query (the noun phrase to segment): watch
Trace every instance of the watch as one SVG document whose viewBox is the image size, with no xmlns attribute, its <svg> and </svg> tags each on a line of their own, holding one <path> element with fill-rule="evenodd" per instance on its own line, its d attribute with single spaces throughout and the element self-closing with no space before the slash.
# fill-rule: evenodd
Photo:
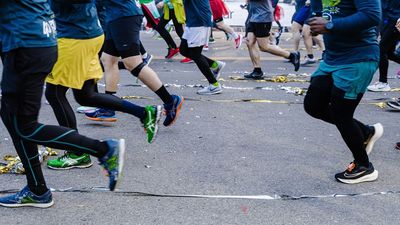
<svg viewBox="0 0 400 225">
<path fill-rule="evenodd" d="M 331 30 L 333 29 L 334 25 L 332 21 L 329 21 L 329 22 L 325 24 L 325 28 L 330 31 Z"/>
</svg>

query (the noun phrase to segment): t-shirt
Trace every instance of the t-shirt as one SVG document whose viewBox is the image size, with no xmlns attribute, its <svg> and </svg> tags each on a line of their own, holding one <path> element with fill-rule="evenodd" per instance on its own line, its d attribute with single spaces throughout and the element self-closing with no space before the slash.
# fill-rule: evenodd
<svg viewBox="0 0 400 225">
<path fill-rule="evenodd" d="M 249 18 L 249 22 L 260 23 L 265 23 L 272 22 L 274 21 L 272 5 L 270 0 L 250 0 L 248 4 Z"/>
<path fill-rule="evenodd" d="M 114 20 L 124 17 L 140 15 L 143 15 L 143 13 L 138 0 L 104 0 L 104 4 L 106 8 L 106 21 L 107 23 Z"/>
<path fill-rule="evenodd" d="M 185 0 L 184 3 L 185 12 L 186 16 L 186 26 L 189 27 L 212 27 L 212 17 L 210 5 L 209 0 Z"/>
<path fill-rule="evenodd" d="M 3 52 L 8 52 L 14 49 L 23 47 L 27 48 L 40 47 L 49 47 L 57 45 L 56 38 L 56 28 L 54 19 L 54 15 L 47 1 L 43 0 L 38 1 L 28 0 L 11 1 L 7 0 L 0 0 L 0 24 L 2 32 L 2 42 Z"/>
<path fill-rule="evenodd" d="M 330 32 L 324 35 L 324 40 L 326 47 L 324 59 L 325 62 L 330 65 L 341 65 L 369 61 L 379 61 L 379 50 L 376 27 L 378 26 L 381 19 L 381 8 L 379 0 L 323 0 L 323 16 L 329 20 L 331 20 L 334 26 Z M 322 4 L 320 0 L 319 3 Z"/>
<path fill-rule="evenodd" d="M 63 1 L 59 1 L 50 0 L 51 8 L 55 14 L 55 18 L 57 30 L 57 37 L 60 38 L 87 39 L 97 37 L 103 33 L 100 23 L 98 19 L 97 12 L 94 0 L 89 1 L 89 3 L 73 4 L 66 2 L 69 0 Z"/>
</svg>

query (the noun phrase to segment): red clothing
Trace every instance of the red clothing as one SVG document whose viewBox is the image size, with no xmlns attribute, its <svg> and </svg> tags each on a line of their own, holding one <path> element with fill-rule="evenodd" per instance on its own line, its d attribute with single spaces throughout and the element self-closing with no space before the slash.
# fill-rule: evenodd
<svg viewBox="0 0 400 225">
<path fill-rule="evenodd" d="M 214 21 L 223 19 L 223 17 L 229 15 L 229 10 L 225 4 L 222 0 L 209 0 L 210 2 L 211 9 Z"/>
</svg>

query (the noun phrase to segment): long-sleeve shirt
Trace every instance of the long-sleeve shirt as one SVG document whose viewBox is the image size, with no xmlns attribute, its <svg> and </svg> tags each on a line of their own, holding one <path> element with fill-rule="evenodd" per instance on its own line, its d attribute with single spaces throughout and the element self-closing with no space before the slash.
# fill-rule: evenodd
<svg viewBox="0 0 400 225">
<path fill-rule="evenodd" d="M 382 4 L 383 19 L 385 20 L 396 21 L 400 18 L 400 0 L 381 0 Z"/>
<path fill-rule="evenodd" d="M 54 15 L 47 1 L 18 0 L 18 1 L 0 0 L 0 23 L 2 34 L 2 42 L 3 52 L 8 52 L 14 49 L 21 48 L 47 47 L 56 46 L 56 30 L 54 18 Z"/>
<path fill-rule="evenodd" d="M 378 26 L 381 19 L 381 8 L 379 0 L 324 0 L 323 9 L 323 16 L 334 23 L 333 29 L 328 33 L 323 35 L 326 48 L 324 60 L 327 64 L 334 65 L 341 65 L 369 61 L 379 61 L 379 49 L 376 28 Z M 313 11 L 317 11 L 321 8 L 322 0 L 312 0 Z"/>
</svg>

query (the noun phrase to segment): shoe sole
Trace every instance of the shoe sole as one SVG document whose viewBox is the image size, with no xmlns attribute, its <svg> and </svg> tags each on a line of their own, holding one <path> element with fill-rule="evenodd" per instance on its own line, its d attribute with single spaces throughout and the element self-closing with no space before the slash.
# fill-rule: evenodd
<svg viewBox="0 0 400 225">
<path fill-rule="evenodd" d="M 0 203 L 0 206 L 11 208 L 27 207 L 44 208 L 48 208 L 54 205 L 54 201 L 52 200 L 51 202 L 47 203 L 32 203 L 16 204 L 8 204 Z"/>
<path fill-rule="evenodd" d="M 385 103 L 390 107 L 397 110 L 400 110 L 400 107 L 398 106 L 392 105 L 392 103 L 390 102 Z"/>
<path fill-rule="evenodd" d="M 161 119 L 162 109 L 162 108 L 159 104 L 157 107 L 156 119 L 155 124 L 155 128 L 154 135 L 151 141 L 149 142 L 150 144 L 154 142 L 156 139 L 158 133 L 159 123 Z"/>
<path fill-rule="evenodd" d="M 119 185 L 122 180 L 123 174 L 124 161 L 125 153 L 126 148 L 125 139 L 119 139 L 119 145 L 118 168 L 118 177 L 116 181 L 116 183 L 113 190 L 110 191 L 114 191 Z"/>
<path fill-rule="evenodd" d="M 176 115 L 174 119 L 167 127 L 169 127 L 173 125 L 176 121 L 180 113 L 180 111 L 184 102 L 185 98 L 184 100 L 184 97 L 180 97 L 182 98 L 180 103 L 179 104 L 177 108 Z"/>
<path fill-rule="evenodd" d="M 90 164 L 85 165 L 73 166 L 61 168 L 57 167 L 54 167 L 47 165 L 48 168 L 54 170 L 63 170 L 78 169 L 83 169 L 91 167 L 93 165 L 92 161 Z"/>
<path fill-rule="evenodd" d="M 388 88 L 390 89 L 368 89 L 368 91 L 375 92 L 388 92 L 392 89 Z"/>
<path fill-rule="evenodd" d="M 377 180 L 378 176 L 378 170 L 374 170 L 374 172 L 370 174 L 364 176 L 357 179 L 344 179 L 336 178 L 336 180 L 342 183 L 349 184 L 356 184 L 364 182 L 371 182 Z"/>
<path fill-rule="evenodd" d="M 117 120 L 117 118 L 94 118 L 86 116 L 86 118 L 92 121 L 101 122 L 116 122 Z"/>
<path fill-rule="evenodd" d="M 374 124 L 373 126 L 375 130 L 375 133 L 368 142 L 367 147 L 366 145 L 366 150 L 367 154 L 370 154 L 372 152 L 375 142 L 380 138 L 381 138 L 384 132 L 384 131 L 383 127 L 381 123 L 376 123 L 378 124 Z"/>
<path fill-rule="evenodd" d="M 198 95 L 214 95 L 222 93 L 222 90 L 218 90 L 220 91 L 215 92 L 201 93 L 197 92 Z"/>
</svg>

